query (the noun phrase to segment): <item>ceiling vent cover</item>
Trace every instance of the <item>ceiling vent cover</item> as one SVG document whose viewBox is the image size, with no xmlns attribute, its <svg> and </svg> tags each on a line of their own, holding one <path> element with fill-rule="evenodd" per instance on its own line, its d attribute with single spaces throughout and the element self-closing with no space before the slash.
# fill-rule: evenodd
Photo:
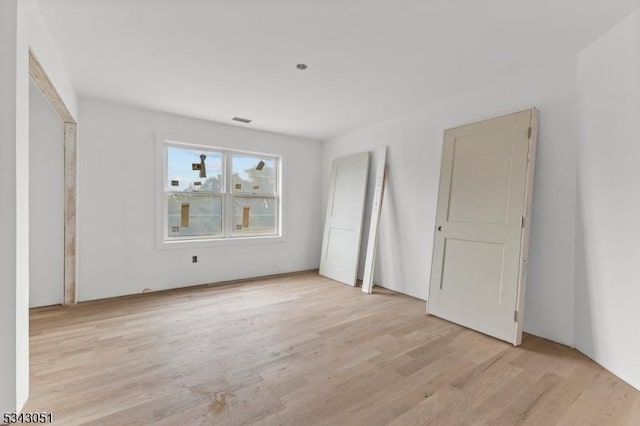
<svg viewBox="0 0 640 426">
<path fill-rule="evenodd" d="M 232 121 L 236 121 L 248 124 L 249 122 L 250 124 L 252 120 L 240 117 L 233 117 Z"/>
</svg>

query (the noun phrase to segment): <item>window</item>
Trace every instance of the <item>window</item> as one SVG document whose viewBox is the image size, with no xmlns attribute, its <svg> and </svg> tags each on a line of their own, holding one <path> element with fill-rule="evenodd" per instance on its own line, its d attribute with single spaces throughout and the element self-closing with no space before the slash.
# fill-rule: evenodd
<svg viewBox="0 0 640 426">
<path fill-rule="evenodd" d="M 231 162 L 232 183 L 231 187 L 233 218 L 232 235 L 252 235 L 261 234 L 272 235 L 277 233 L 278 198 L 277 193 L 277 158 L 230 152 Z"/>
<path fill-rule="evenodd" d="M 269 237 L 280 236 L 281 211 L 280 178 L 281 157 L 273 155 L 245 152 L 195 145 L 162 141 L 164 172 L 162 176 L 162 242 L 204 241 L 252 237 Z"/>
</svg>

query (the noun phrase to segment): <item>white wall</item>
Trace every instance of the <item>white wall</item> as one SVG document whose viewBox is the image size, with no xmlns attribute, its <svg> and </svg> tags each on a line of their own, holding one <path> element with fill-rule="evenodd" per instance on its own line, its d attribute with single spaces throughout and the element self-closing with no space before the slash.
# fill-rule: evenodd
<svg viewBox="0 0 640 426">
<path fill-rule="evenodd" d="M 388 184 L 383 210 L 376 282 L 392 289 L 424 299 L 427 293 L 443 129 L 535 105 L 541 110 L 539 147 L 534 196 L 530 262 L 524 330 L 575 347 L 640 390 L 640 343 L 636 330 L 640 320 L 640 274 L 636 267 L 640 252 L 640 227 L 638 223 L 640 177 L 638 136 L 640 132 L 640 10 L 636 12 L 572 58 L 513 77 L 434 105 L 427 110 L 332 139 L 324 147 L 324 180 L 326 184 L 331 159 L 338 156 L 386 145 L 390 147 Z"/>
<path fill-rule="evenodd" d="M 24 403 L 28 394 L 28 368 L 24 365 L 28 358 L 28 342 L 25 349 L 25 333 L 28 338 L 28 322 L 23 319 L 28 307 L 28 298 L 23 297 L 28 288 L 28 240 L 28 224 L 21 218 L 28 217 L 28 199 L 19 193 L 21 179 L 28 179 L 28 144 L 28 69 L 25 62 L 27 47 L 24 27 L 21 21 L 24 11 L 18 0 L 1 0 L 0 5 L 0 183 L 0 224 L 0 278 L 0 352 L 0 412 L 13 411 Z M 27 165 L 26 172 L 20 168 Z"/>
<path fill-rule="evenodd" d="M 65 72 L 43 25 L 33 0 L 0 0 L 0 183 L 0 197 L 3 201 L 0 206 L 0 267 L 0 358 L 0 412 L 20 410 L 27 400 L 29 391 L 29 319 L 28 315 L 29 297 L 29 94 L 28 51 L 30 47 L 42 54 L 42 63 L 52 81 L 62 84 L 61 95 L 71 109 L 77 98 Z"/>
<path fill-rule="evenodd" d="M 30 175 L 29 180 L 30 226 L 29 275 L 29 307 L 46 306 L 63 303 L 64 245 L 64 122 L 49 104 L 37 86 L 31 81 L 29 87 L 30 96 L 29 103 L 29 161 Z"/>
<path fill-rule="evenodd" d="M 640 272 L 637 267 L 640 256 L 640 224 L 638 220 L 640 208 L 640 143 L 640 11 L 632 15 L 578 55 L 578 73 L 580 140 L 578 199 L 576 221 L 576 347 L 640 390 L 640 339 L 638 333 L 640 322 Z"/>
<path fill-rule="evenodd" d="M 115 104 L 82 99 L 82 142 L 79 149 L 78 259 L 79 263 L 78 296 L 81 301 L 142 292 L 146 288 L 156 290 L 318 268 L 321 237 L 320 192 L 321 162 L 321 142 L 250 130 Z M 156 148 L 154 132 L 199 141 L 204 144 L 284 155 L 283 178 L 285 242 L 235 244 L 208 248 L 155 250 Z M 191 263 L 191 255 L 198 255 L 198 264 Z"/>
<path fill-rule="evenodd" d="M 576 94 L 576 58 L 538 68 L 436 104 L 416 114 L 393 120 L 327 141 L 324 147 L 324 199 L 326 199 L 328 175 L 331 160 L 336 157 L 385 145 L 389 146 L 389 172 L 381 219 L 378 259 L 374 282 L 391 289 L 423 299 L 427 298 L 435 220 L 443 131 L 447 128 L 536 106 L 540 109 L 540 132 L 533 205 L 530 263 L 525 315 L 525 331 L 569 345 L 573 345 L 573 258 L 575 202 Z M 367 242 L 363 235 L 363 248 Z"/>
<path fill-rule="evenodd" d="M 28 27 L 29 47 L 32 51 L 47 74 L 69 111 L 77 122 L 79 118 L 79 110 L 78 97 L 62 59 L 52 39 L 37 5 L 34 0 L 21 0 L 24 4 L 26 12 L 24 16 L 26 26 Z"/>
</svg>

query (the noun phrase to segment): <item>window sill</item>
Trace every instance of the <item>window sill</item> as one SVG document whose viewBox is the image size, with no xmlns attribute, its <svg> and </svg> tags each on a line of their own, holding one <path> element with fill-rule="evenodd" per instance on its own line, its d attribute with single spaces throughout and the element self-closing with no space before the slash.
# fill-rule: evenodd
<svg viewBox="0 0 640 426">
<path fill-rule="evenodd" d="M 282 243 L 285 241 L 283 236 L 274 236 L 263 236 L 243 237 L 225 238 L 188 240 L 162 241 L 156 242 L 156 250 L 162 250 L 182 249 L 193 248 L 224 247 L 243 245 L 248 245 L 267 244 Z"/>
</svg>

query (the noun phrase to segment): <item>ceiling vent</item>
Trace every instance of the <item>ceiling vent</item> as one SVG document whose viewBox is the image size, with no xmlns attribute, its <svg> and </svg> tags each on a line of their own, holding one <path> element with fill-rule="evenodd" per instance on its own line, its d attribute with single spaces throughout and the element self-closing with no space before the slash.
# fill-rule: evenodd
<svg viewBox="0 0 640 426">
<path fill-rule="evenodd" d="M 246 124 L 251 123 L 252 120 L 240 117 L 233 117 L 232 120 L 235 121 L 241 122 Z"/>
</svg>

